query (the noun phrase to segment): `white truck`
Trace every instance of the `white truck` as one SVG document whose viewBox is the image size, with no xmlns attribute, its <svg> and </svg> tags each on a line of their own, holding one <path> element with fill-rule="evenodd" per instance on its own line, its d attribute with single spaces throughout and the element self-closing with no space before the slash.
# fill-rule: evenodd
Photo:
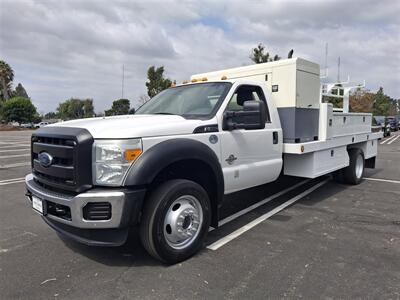
<svg viewBox="0 0 400 300">
<path fill-rule="evenodd" d="M 299 58 L 293 58 L 279 61 L 193 75 L 191 81 L 165 90 L 138 109 L 135 115 L 82 119 L 47 126 L 32 133 L 32 173 L 26 176 L 27 195 L 34 209 L 41 214 L 44 221 L 61 234 L 88 245 L 117 246 L 125 243 L 130 227 L 139 225 L 142 244 L 151 255 L 165 263 L 174 263 L 187 259 L 202 248 L 210 226 L 217 228 L 223 195 L 275 181 L 281 174 L 312 178 L 333 172 L 336 179 L 349 184 L 357 184 L 361 181 L 365 167 L 374 168 L 377 151 L 377 140 L 383 134 L 371 132 L 371 115 L 333 111 L 332 105 L 321 101 L 321 95 L 326 92 L 326 86 L 320 87 L 319 65 Z"/>
</svg>

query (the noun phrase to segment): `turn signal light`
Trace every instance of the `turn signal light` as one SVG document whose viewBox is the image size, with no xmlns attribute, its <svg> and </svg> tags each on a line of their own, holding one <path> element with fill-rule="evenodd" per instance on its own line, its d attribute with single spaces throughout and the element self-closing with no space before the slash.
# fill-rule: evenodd
<svg viewBox="0 0 400 300">
<path fill-rule="evenodd" d="M 124 157 L 126 161 L 133 161 L 138 157 L 139 157 L 142 152 L 142 150 L 140 149 L 127 149 L 125 152 Z"/>
</svg>

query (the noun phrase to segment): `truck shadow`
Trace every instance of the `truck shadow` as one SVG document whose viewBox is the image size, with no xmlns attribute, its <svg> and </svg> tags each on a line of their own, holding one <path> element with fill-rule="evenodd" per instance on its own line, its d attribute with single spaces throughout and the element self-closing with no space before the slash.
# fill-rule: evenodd
<svg viewBox="0 0 400 300">
<path fill-rule="evenodd" d="M 208 243 L 209 245 L 244 226 L 261 216 L 269 213 L 282 204 L 296 196 L 325 179 L 330 178 L 325 176 L 313 180 L 279 197 L 232 221 L 224 225 L 217 230 L 210 232 L 208 239 Z M 270 217 L 263 222 L 288 222 L 300 215 L 296 212 L 294 215 L 284 213 L 288 209 L 292 206 L 297 205 L 300 207 L 310 207 L 318 206 L 315 209 L 319 210 L 318 204 L 327 200 L 347 189 L 352 186 L 338 183 L 332 180 L 326 183 L 326 184 L 300 199 L 293 204 L 288 206 L 278 213 Z"/>
<path fill-rule="evenodd" d="M 129 234 L 127 241 L 124 245 L 117 247 L 93 247 L 85 245 L 59 235 L 60 238 L 68 248 L 75 252 L 88 258 L 89 259 L 108 266 L 125 266 L 129 267 L 142 266 L 162 266 L 163 264 L 151 257 L 142 246 L 140 240 L 137 228 L 132 228 Z"/>
<path fill-rule="evenodd" d="M 139 237 L 138 228 L 132 228 L 126 243 L 119 247 L 92 247 L 81 244 L 67 238 L 60 236 L 65 245 L 73 251 L 88 258 L 89 259 L 108 266 L 122 266 L 131 267 L 148 266 L 169 267 L 150 256 L 142 246 Z M 243 209 L 283 189 L 300 182 L 305 179 L 284 176 L 275 183 L 267 184 L 229 195 L 224 200 L 224 204 L 221 210 L 221 216 L 225 217 Z M 209 244 L 230 233 L 258 217 L 270 211 L 300 191 L 296 188 L 293 192 L 285 194 L 283 197 L 261 206 L 253 211 L 248 213 L 210 233 L 206 243 Z M 295 203 L 307 206 L 313 206 L 342 191 L 348 188 L 349 186 L 330 181 L 325 186 L 314 191 L 312 197 L 307 196 Z M 270 221 L 285 222 L 291 221 L 292 217 L 287 215 L 278 214 L 270 217 Z M 314 180 L 306 185 L 302 189 L 306 189 L 308 185 L 315 185 Z M 321 182 L 322 178 L 316 180 Z"/>
</svg>

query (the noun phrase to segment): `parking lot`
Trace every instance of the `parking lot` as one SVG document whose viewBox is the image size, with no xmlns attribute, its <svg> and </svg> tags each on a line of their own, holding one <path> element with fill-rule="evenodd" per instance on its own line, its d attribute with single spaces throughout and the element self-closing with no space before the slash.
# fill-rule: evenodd
<svg viewBox="0 0 400 300">
<path fill-rule="evenodd" d="M 130 238 L 126 245 L 116 248 L 92 248 L 61 238 L 30 208 L 25 196 L 23 177 L 30 171 L 29 154 L 30 131 L 16 132 L 0 132 L 0 299 L 22 298 L 41 299 L 55 298 L 84 299 L 138 299 L 210 299 L 321 298 L 383 298 L 399 299 L 400 293 L 400 132 L 380 141 L 376 169 L 366 169 L 365 179 L 358 187 L 339 184 L 326 177 L 309 180 L 298 178 L 283 177 L 277 182 L 227 196 L 222 212 L 220 228 L 210 231 L 205 249 L 189 260 L 172 266 L 166 266 L 151 258 L 140 245 L 137 233 L 133 230 Z"/>
</svg>

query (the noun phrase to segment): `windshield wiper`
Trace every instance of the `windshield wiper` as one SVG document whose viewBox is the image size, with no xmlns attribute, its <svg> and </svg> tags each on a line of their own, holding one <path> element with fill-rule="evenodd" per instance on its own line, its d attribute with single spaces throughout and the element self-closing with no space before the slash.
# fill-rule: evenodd
<svg viewBox="0 0 400 300">
<path fill-rule="evenodd" d="M 164 112 L 158 112 L 156 113 L 152 113 L 155 114 L 168 115 L 176 115 L 176 114 Z"/>
</svg>

